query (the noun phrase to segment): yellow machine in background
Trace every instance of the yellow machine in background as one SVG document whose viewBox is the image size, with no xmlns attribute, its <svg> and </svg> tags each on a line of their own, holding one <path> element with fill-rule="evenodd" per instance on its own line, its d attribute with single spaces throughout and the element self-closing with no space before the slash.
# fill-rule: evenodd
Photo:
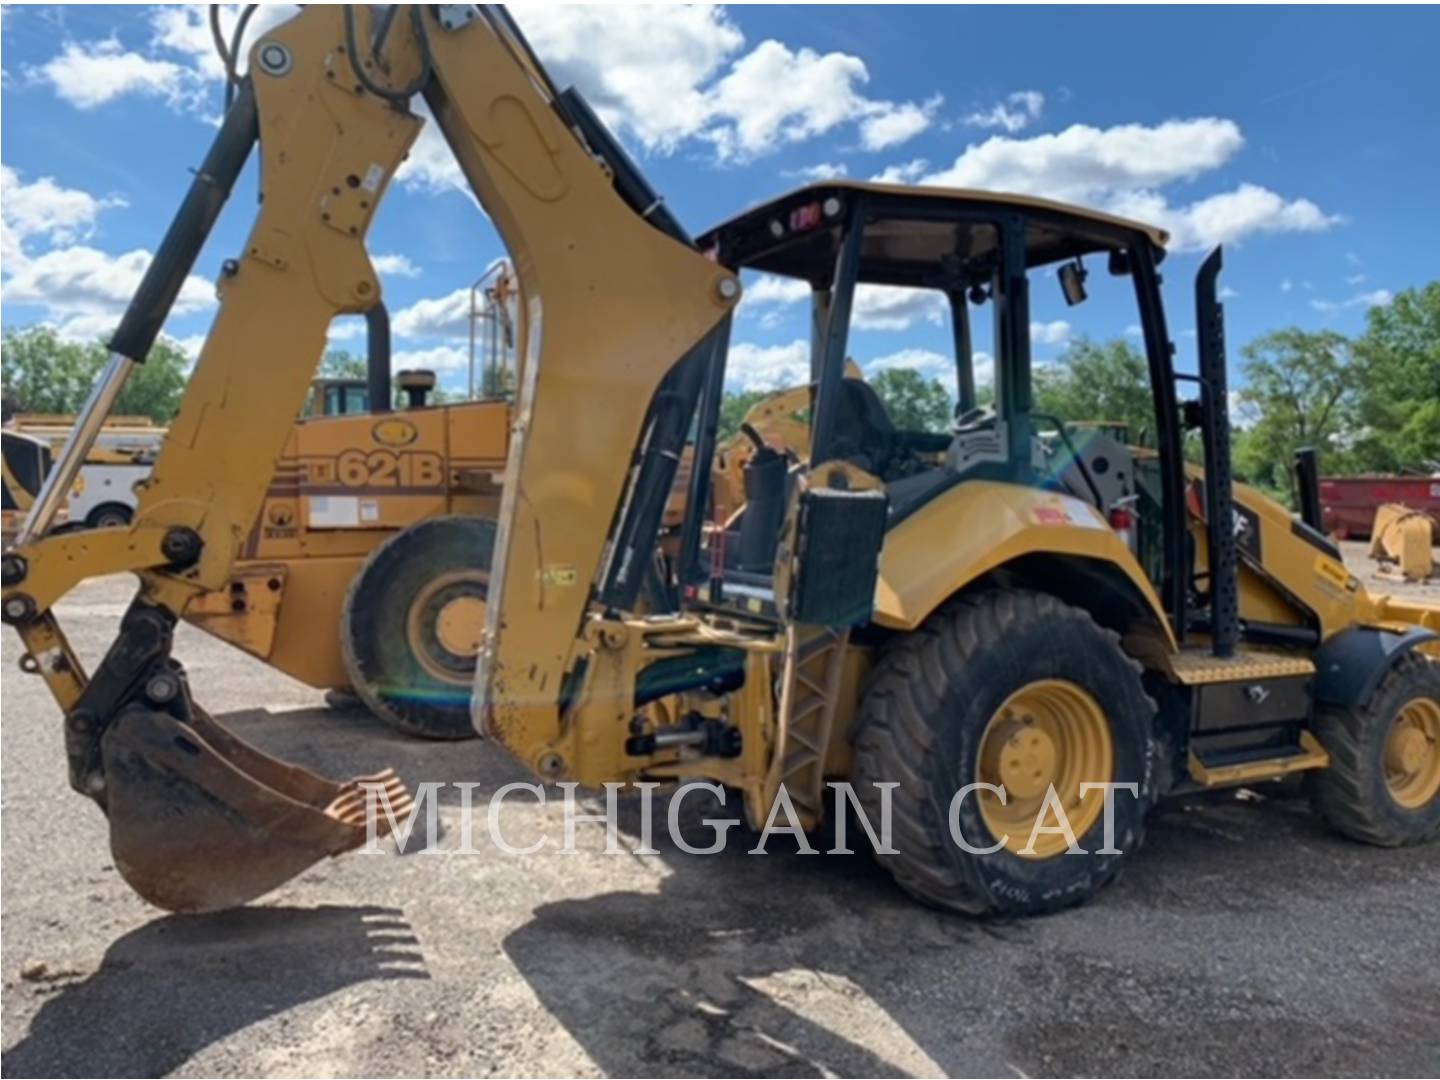
<svg viewBox="0 0 1440 1080">
<path fill-rule="evenodd" d="M 244 537 L 233 572 L 221 589 L 196 597 L 183 618 L 317 689 L 353 689 L 380 718 L 409 733 L 442 738 L 474 736 L 468 710 L 478 638 L 483 631 L 487 570 L 506 451 L 510 405 L 496 400 L 301 420 L 286 441 L 257 518 Z"/>
<path fill-rule="evenodd" d="M 1412 582 L 1427 582 L 1436 571 L 1435 551 L 1436 541 L 1435 522 L 1428 512 L 1388 502 L 1377 509 L 1371 534 L 1370 556 L 1380 564 L 1381 572 Z"/>
<path fill-rule="evenodd" d="M 780 814 L 812 828 L 828 814 L 827 781 L 850 780 L 871 823 L 892 825 L 881 860 L 910 894 L 956 912 L 1026 915 L 1081 902 L 1113 879 L 1142 843 L 1147 812 L 1162 795 L 1308 773 L 1317 811 L 1342 834 L 1387 847 L 1422 842 L 1440 831 L 1440 607 L 1367 593 L 1319 529 L 1315 463 L 1301 470 L 1302 517 L 1232 481 L 1218 249 L 1202 263 L 1195 284 L 1198 376 L 1176 372 L 1159 279 L 1165 232 L 1096 211 L 1005 193 L 827 181 L 753 207 L 692 241 L 578 93 L 557 91 L 503 8 L 311 6 L 261 37 L 202 170 L 113 341 L 111 362 L 4 565 L 3 612 L 63 711 L 71 784 L 106 811 L 115 866 L 144 898 L 176 911 L 241 904 L 384 827 L 361 779 L 336 783 L 261 754 L 207 716 L 172 650 L 175 620 L 193 615 L 271 630 L 270 662 L 332 626 L 340 579 L 354 574 L 347 612 L 393 643 L 398 618 L 449 651 L 478 645 L 474 721 L 546 782 L 710 781 L 737 795 L 756 827 Z M 452 408 L 293 424 L 333 317 L 372 309 L 379 289 L 363 240 L 378 200 L 419 130 L 412 97 L 420 94 L 517 267 L 519 383 L 507 447 L 476 440 L 479 418 Z M 229 189 L 258 139 L 264 198 L 245 250 L 219 281 L 220 309 L 131 529 L 44 536 L 53 508 L 129 371 L 144 358 Z M 1066 304 L 1084 303 L 1097 264 L 1132 297 L 1150 377 L 1154 446 L 1131 447 L 1085 418 L 1037 415 L 1032 394 L 1031 291 L 1059 283 Z M 810 382 L 774 419 L 806 418 L 770 445 L 758 427 L 720 506 L 716 438 L 732 320 L 745 270 L 808 284 L 813 304 Z M 866 382 L 845 376 L 854 300 L 862 285 L 929 290 L 951 314 L 958 410 L 948 433 L 904 431 Z M 86 576 L 133 570 L 142 584 L 103 663 L 87 676 L 54 615 L 55 602 Z M 397 532 L 356 575 L 365 525 L 495 499 L 496 529 L 452 532 L 444 515 Z M 992 316 L 995 403 L 977 406 L 971 311 Z M 361 453 L 327 432 L 328 424 L 371 424 Z M 371 779 L 404 815 L 409 803 L 392 775 Z M 1204 468 L 1186 464 L 1186 430 L 1199 431 Z M 672 490 L 687 454 L 692 465 L 678 517 Z M 483 473 L 504 455 L 504 478 L 463 476 L 462 461 Z M 482 601 L 471 574 L 491 555 Z"/>
<path fill-rule="evenodd" d="M 183 618 L 315 688 L 353 693 L 382 720 L 406 733 L 433 738 L 473 738 L 469 707 L 476 652 L 484 627 L 488 567 L 508 441 L 511 408 L 507 397 L 438 405 L 428 403 L 437 381 L 433 372 L 405 369 L 392 378 L 400 406 L 392 409 L 387 326 L 372 336 L 368 379 L 324 377 L 313 380 L 305 412 L 285 442 L 258 516 L 243 540 L 233 572 L 222 588 L 195 598 Z M 487 389 L 513 386 L 517 375 L 513 335 L 492 339 L 481 357 Z M 493 324 L 515 285 L 507 263 L 490 273 L 478 317 Z"/>
<path fill-rule="evenodd" d="M 3 500 L 3 542 L 7 547 L 18 533 L 22 523 L 52 466 L 52 452 L 49 443 L 45 440 L 7 428 L 0 431 L 0 460 L 3 464 L 3 484 L 0 489 Z M 57 513 L 56 527 L 64 526 L 68 521 L 68 511 L 62 506 Z"/>
</svg>

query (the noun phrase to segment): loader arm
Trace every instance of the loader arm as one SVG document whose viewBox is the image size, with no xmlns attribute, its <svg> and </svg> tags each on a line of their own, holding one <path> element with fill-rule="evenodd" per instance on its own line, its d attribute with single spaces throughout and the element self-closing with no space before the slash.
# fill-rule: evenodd
<svg viewBox="0 0 1440 1080">
<path fill-rule="evenodd" d="M 364 312 L 380 301 L 380 285 L 364 245 L 368 224 L 423 123 L 409 105 L 422 92 L 451 150 L 510 251 L 520 282 L 524 371 L 491 585 L 491 647 L 485 659 L 489 712 L 505 744 L 532 765 L 558 728 L 561 691 L 615 512 L 658 384 L 722 320 L 740 292 L 733 276 L 653 224 L 616 189 L 616 167 L 572 129 L 544 72 L 502 9 L 401 6 L 373 27 L 368 9 L 315 5 L 266 34 L 251 50 L 250 70 L 187 197 L 111 344 L 111 359 L 4 566 L 3 614 L 26 642 L 22 668 L 42 674 L 62 709 L 72 785 L 106 810 L 116 864 L 134 888 L 157 905 L 183 911 L 233 906 L 266 891 L 321 857 L 359 846 L 376 808 L 367 785 L 404 808 L 404 792 L 389 774 L 339 784 L 267 757 L 223 729 L 194 702 L 182 667 L 170 654 L 173 626 L 192 598 L 223 587 L 255 517 L 336 315 Z M 145 358 L 252 147 L 259 141 L 261 207 L 243 252 L 225 263 L 218 285 L 219 311 L 130 527 L 48 536 L 44 532 L 126 377 Z M 115 641 L 92 678 L 83 671 L 53 612 L 54 603 L 86 577 L 136 571 L 141 586 Z"/>
</svg>

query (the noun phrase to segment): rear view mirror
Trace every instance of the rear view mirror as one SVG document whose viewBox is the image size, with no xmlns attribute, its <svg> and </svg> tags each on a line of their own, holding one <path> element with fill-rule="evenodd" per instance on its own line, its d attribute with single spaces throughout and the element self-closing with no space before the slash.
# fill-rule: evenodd
<svg viewBox="0 0 1440 1080">
<path fill-rule="evenodd" d="M 1076 259 L 1074 263 L 1067 263 L 1059 269 L 1059 278 L 1064 298 L 1068 306 L 1072 307 L 1084 302 L 1088 298 L 1084 283 L 1088 274 L 1080 260 Z"/>
</svg>

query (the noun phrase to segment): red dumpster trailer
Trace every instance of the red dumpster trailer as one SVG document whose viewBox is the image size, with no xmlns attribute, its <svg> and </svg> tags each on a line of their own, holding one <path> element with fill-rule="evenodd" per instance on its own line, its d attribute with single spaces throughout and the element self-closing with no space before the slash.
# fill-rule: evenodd
<svg viewBox="0 0 1440 1080">
<path fill-rule="evenodd" d="M 1342 539 L 1369 538 L 1376 511 L 1384 503 L 1396 503 L 1428 512 L 1435 522 L 1440 536 L 1440 477 L 1366 475 L 1350 477 L 1320 478 L 1320 491 L 1325 529 Z"/>
</svg>

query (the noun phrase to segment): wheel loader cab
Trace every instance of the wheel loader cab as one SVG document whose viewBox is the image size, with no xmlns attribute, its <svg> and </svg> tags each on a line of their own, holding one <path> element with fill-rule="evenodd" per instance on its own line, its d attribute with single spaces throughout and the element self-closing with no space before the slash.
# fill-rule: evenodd
<svg viewBox="0 0 1440 1080">
<path fill-rule="evenodd" d="M 978 530 L 966 517 L 1016 515 L 1056 536 L 1069 532 L 1071 556 L 1123 566 L 1134 600 L 1157 624 L 1178 620 L 1183 604 L 1181 562 L 1173 556 L 1185 549 L 1178 403 L 1155 266 L 1163 256 L 1164 234 L 1137 224 L 1029 198 L 845 183 L 806 188 L 729 221 L 700 238 L 702 248 L 725 267 L 808 286 L 811 310 L 809 446 L 801 449 L 813 464 L 839 460 L 880 481 L 887 499 L 885 536 L 902 539 L 906 561 L 882 556 L 876 618 L 881 624 L 912 627 L 964 581 L 995 567 L 962 563 L 982 553 L 961 542 L 948 550 L 939 529 Z M 1146 424 L 1156 446 L 1137 455 L 1098 417 L 1045 415 L 1035 405 L 1031 291 L 1062 277 L 1072 282 L 1084 265 L 1108 269 L 1129 302 L 1115 327 L 1140 326 L 1154 408 Z M 695 545 L 683 558 L 686 595 L 707 605 L 773 612 L 773 569 L 792 472 L 769 463 L 786 448 L 772 447 L 753 458 L 745 480 L 751 504 L 702 549 L 702 528 L 687 533 Z M 862 378 L 847 376 L 845 362 L 867 345 L 866 330 L 905 304 L 928 325 L 946 321 L 951 356 L 910 348 L 860 363 Z M 867 378 L 885 379 L 908 360 L 918 381 L 936 381 L 952 395 L 945 422 L 905 431 Z M 704 404 L 698 444 L 702 452 L 720 402 L 715 394 Z M 923 533 L 930 550 L 921 575 L 910 558 L 914 533 Z M 707 506 L 707 471 L 695 470 L 690 506 Z M 966 511 L 943 509 L 960 499 Z"/>
</svg>

